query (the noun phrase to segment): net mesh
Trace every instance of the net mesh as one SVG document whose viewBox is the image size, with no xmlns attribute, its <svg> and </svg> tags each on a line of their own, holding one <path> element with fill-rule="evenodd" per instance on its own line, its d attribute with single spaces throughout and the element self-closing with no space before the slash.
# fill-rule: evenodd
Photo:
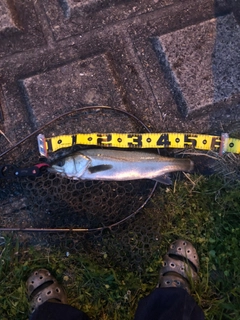
<svg viewBox="0 0 240 320">
<path fill-rule="evenodd" d="M 46 171 L 39 177 L 34 178 L 30 177 L 9 179 L 0 179 L 0 201 L 1 205 L 0 228 L 36 228 L 48 230 L 53 229 L 78 229 L 78 232 L 74 232 L 22 233 L 22 241 L 26 244 L 36 244 L 60 247 L 67 251 L 93 253 L 94 259 L 101 259 L 105 253 L 115 263 L 125 266 L 133 266 L 138 269 L 142 267 L 141 261 L 149 259 L 149 254 L 156 249 L 160 237 L 158 227 L 157 217 L 146 217 L 142 214 L 136 215 L 151 197 L 156 187 L 156 183 L 150 180 L 124 181 L 117 182 L 72 180 Z M 59 118 L 44 128 L 41 132 L 47 137 L 65 134 L 71 134 L 83 132 L 147 132 L 147 128 L 140 122 L 128 114 L 113 109 L 95 108 L 86 108 Z M 20 168 L 29 167 L 39 162 L 39 156 L 37 144 L 37 133 L 6 154 L 1 159 L 1 165 L 10 164 Z M 73 153 L 73 148 L 59 151 L 49 156 L 50 160 L 54 161 L 63 155 Z"/>
</svg>

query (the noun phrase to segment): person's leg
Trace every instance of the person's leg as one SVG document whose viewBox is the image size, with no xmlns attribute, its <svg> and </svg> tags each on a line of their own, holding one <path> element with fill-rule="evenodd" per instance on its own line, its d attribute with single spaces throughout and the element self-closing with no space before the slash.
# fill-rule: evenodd
<svg viewBox="0 0 240 320">
<path fill-rule="evenodd" d="M 184 289 L 180 288 L 168 287 L 170 288 L 158 288 L 154 290 L 151 294 L 144 298 L 140 300 L 135 316 L 135 320 L 203 320 L 204 318 L 203 312 L 190 295 Z"/>
<path fill-rule="evenodd" d="M 51 302 L 46 301 L 46 302 L 39 306 L 30 317 L 30 320 L 90 320 L 88 316 L 83 312 L 69 305 Z"/>
<path fill-rule="evenodd" d="M 160 276 L 159 287 L 146 297 L 140 300 L 135 316 L 135 320 L 204 320 L 204 315 L 202 310 L 190 295 L 190 283 L 197 281 L 198 278 L 197 273 L 199 269 L 199 261 L 197 253 L 195 249 L 190 242 L 183 240 L 178 240 L 173 243 L 164 257 L 164 264 L 160 272 Z"/>
<path fill-rule="evenodd" d="M 29 320 L 89 320 L 89 318 L 86 314 L 79 310 L 67 304 L 67 298 L 64 289 L 50 273 L 47 269 L 41 269 L 33 272 L 27 281 L 27 289 L 32 313 Z"/>
</svg>

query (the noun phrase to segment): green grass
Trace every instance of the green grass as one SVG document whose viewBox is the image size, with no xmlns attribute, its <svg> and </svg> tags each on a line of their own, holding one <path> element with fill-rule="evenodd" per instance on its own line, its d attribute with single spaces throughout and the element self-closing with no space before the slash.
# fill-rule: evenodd
<svg viewBox="0 0 240 320">
<path fill-rule="evenodd" d="M 191 175 L 191 181 L 186 179 L 175 183 L 171 188 L 158 188 L 151 202 L 141 214 L 149 218 L 159 216 L 159 226 L 161 234 L 161 240 L 155 249 L 154 245 L 150 253 L 151 259 L 143 261 L 141 270 L 133 267 L 123 268 L 116 263 L 106 247 L 101 259 L 96 259 L 93 254 L 71 254 L 66 258 L 66 251 L 56 248 L 44 248 L 38 247 L 22 248 L 16 239 L 12 239 L 9 235 L 5 235 L 5 244 L 0 245 L 0 320 L 6 320 L 14 319 L 23 320 L 28 319 L 28 304 L 25 292 L 25 281 L 33 269 L 43 267 L 48 268 L 67 289 L 70 304 L 87 312 L 92 319 L 122 319 L 126 320 L 133 319 L 138 300 L 153 290 L 158 280 L 158 274 L 161 263 L 161 258 L 170 243 L 179 238 L 184 238 L 193 242 L 197 249 L 200 259 L 200 281 L 192 291 L 194 297 L 205 313 L 207 320 L 216 319 L 240 319 L 240 191 L 240 183 L 228 185 L 220 177 L 214 176 L 208 178 Z"/>
</svg>

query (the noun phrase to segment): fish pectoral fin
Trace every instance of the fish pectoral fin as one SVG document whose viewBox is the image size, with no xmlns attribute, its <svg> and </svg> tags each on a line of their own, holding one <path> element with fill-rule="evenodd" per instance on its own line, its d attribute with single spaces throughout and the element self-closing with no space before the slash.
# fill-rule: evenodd
<svg viewBox="0 0 240 320">
<path fill-rule="evenodd" d="M 162 184 L 167 185 L 171 185 L 172 183 L 172 181 L 170 177 L 168 176 L 170 175 L 164 174 L 166 175 L 162 175 L 154 178 L 153 180 L 154 180 Z"/>
<path fill-rule="evenodd" d="M 88 168 L 88 171 L 93 174 L 94 173 L 100 172 L 112 169 L 113 166 L 111 165 L 95 165 L 97 166 L 92 166 Z"/>
</svg>

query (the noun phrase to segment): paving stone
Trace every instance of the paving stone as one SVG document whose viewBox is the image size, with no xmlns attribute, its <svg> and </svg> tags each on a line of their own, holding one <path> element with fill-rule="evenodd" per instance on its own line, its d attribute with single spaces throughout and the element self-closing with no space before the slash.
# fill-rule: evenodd
<svg viewBox="0 0 240 320">
<path fill-rule="evenodd" d="M 239 0 L 224 0 L 228 3 L 232 10 L 234 15 L 235 15 L 235 17 L 239 24 L 240 24 L 240 4 Z"/>
<path fill-rule="evenodd" d="M 114 85 L 109 85 L 104 94 L 105 100 L 101 98 L 95 100 L 95 105 L 99 105 L 102 101 L 106 104 L 112 107 L 120 107 L 140 118 L 149 128 L 155 128 L 154 123 L 162 122 L 160 113 L 156 106 L 156 102 L 140 64 L 133 45 L 126 31 L 121 28 L 121 33 L 111 28 L 111 30 L 99 31 L 94 34 L 86 34 L 80 38 L 76 36 L 57 43 L 55 47 L 48 48 L 44 47 L 39 50 L 33 50 L 27 54 L 17 54 L 7 58 L 0 60 L 0 70 L 2 70 L 2 77 L 1 79 L 4 96 L 4 110 L 5 124 L 10 124 L 9 129 L 6 133 L 14 144 L 39 126 L 34 118 L 36 105 L 41 112 L 47 111 L 46 119 L 41 124 L 45 123 L 58 115 L 68 111 L 72 108 L 84 103 L 77 89 L 73 93 L 71 89 L 72 82 L 63 81 L 63 76 L 58 73 L 59 66 L 66 66 L 71 65 L 73 61 L 92 60 L 85 58 L 98 56 L 100 52 L 107 52 L 102 55 L 106 64 L 107 72 L 112 78 Z M 41 87 L 41 82 L 46 80 L 44 76 L 48 77 L 49 71 L 51 74 L 51 82 L 53 89 L 57 82 L 62 82 L 63 89 L 60 89 L 58 94 L 60 97 L 56 103 L 57 96 L 53 93 L 51 98 L 51 87 L 46 89 Z M 27 91 L 23 81 L 30 82 L 31 77 L 37 81 L 31 86 L 36 88 L 31 93 L 31 102 Z M 101 71 L 97 72 L 95 81 L 96 83 L 99 76 L 99 82 L 103 82 L 102 79 L 106 82 L 104 73 L 105 67 L 103 67 Z M 46 105 L 39 106 L 39 102 L 47 93 L 47 100 Z M 79 80 L 76 78 L 76 86 L 78 86 L 78 82 L 87 79 L 82 75 Z M 62 99 L 64 89 L 68 90 L 68 94 Z M 77 77 L 74 72 L 71 78 Z M 54 82 L 54 74 L 56 74 L 56 79 Z M 92 105 L 92 99 L 88 101 Z M 67 73 L 66 78 L 70 77 Z M 49 118 L 49 116 L 52 110 L 52 114 Z M 37 95 L 34 99 L 35 92 Z"/>
<path fill-rule="evenodd" d="M 114 106 L 120 108 L 124 105 L 118 89 L 115 84 L 115 80 L 110 68 L 107 56 L 103 54 L 98 56 L 84 60 L 76 61 L 46 72 L 21 80 L 22 85 L 26 93 L 26 98 L 28 102 L 29 111 L 32 115 L 32 120 L 36 128 L 46 123 L 58 115 L 83 105 L 101 105 Z"/>
<path fill-rule="evenodd" d="M 82 15 L 87 14 L 94 11 L 98 11 L 104 9 L 108 7 L 113 3 L 117 3 L 122 1 L 113 1 L 105 0 L 98 1 L 100 0 L 84 0 L 80 1 L 70 0 L 60 0 L 60 5 L 64 11 L 66 17 L 70 17 L 75 15 L 78 14 L 82 16 Z"/>
<path fill-rule="evenodd" d="M 187 112 L 213 104 L 227 98 L 240 91 L 240 68 L 236 67 L 240 65 L 240 28 L 232 14 L 226 16 L 220 17 L 192 26 L 159 37 L 156 46 L 160 56 L 161 63 L 165 64 L 165 69 L 176 94 L 180 97 L 179 101 L 182 105 L 182 108 L 186 108 Z"/>
<path fill-rule="evenodd" d="M 2 105 L 2 99 L 3 101 L 1 89 L 0 87 L 0 122 L 4 121 L 3 120 Z"/>
<path fill-rule="evenodd" d="M 194 30 L 194 25 L 198 27 L 210 23 L 215 19 L 218 26 L 217 38 L 218 46 L 222 43 L 220 48 L 228 47 L 225 42 L 228 36 L 224 36 L 224 39 L 220 39 L 220 26 L 219 22 L 226 17 L 222 24 L 223 28 L 225 23 L 226 30 L 221 29 L 221 32 L 231 33 L 227 28 L 233 29 L 233 35 L 230 36 L 236 47 L 238 40 L 238 28 L 236 20 L 231 21 L 229 5 L 223 0 L 219 1 L 203 0 L 201 1 L 188 1 L 177 4 L 168 8 L 164 8 L 159 12 L 154 12 L 146 23 L 141 19 L 136 18 L 134 22 L 128 30 L 132 38 L 140 60 L 148 79 L 163 119 L 159 126 L 159 130 L 185 132 L 220 133 L 223 123 L 228 125 L 232 122 L 238 121 L 240 109 L 239 104 L 239 82 L 235 86 L 233 82 L 227 98 L 221 95 L 221 90 L 215 90 L 212 103 L 196 108 L 192 101 L 192 105 L 189 107 L 186 100 L 183 89 L 177 81 L 167 54 L 173 50 L 186 51 L 186 58 L 188 53 L 187 52 L 189 46 L 191 50 L 191 41 L 196 45 L 196 41 L 191 40 L 195 37 L 193 30 L 191 35 L 192 39 L 182 37 L 180 42 L 176 35 L 172 45 L 174 49 L 168 48 L 168 52 L 164 52 L 160 39 L 169 37 L 168 36 L 189 28 Z M 215 69 L 214 80 L 216 84 L 216 77 L 221 78 L 220 73 L 220 69 Z M 200 36 L 207 41 L 209 36 L 203 34 Z M 224 54 L 218 53 L 218 57 L 215 61 L 221 57 L 224 58 Z M 232 50 L 235 61 L 233 62 L 237 63 L 237 57 Z M 231 78 L 232 76 L 229 71 L 227 78 Z M 236 79 L 238 76 L 234 69 Z M 186 68 L 189 66 L 186 61 Z M 227 95 L 224 90 L 224 95 Z"/>
<path fill-rule="evenodd" d="M 151 18 L 145 16 L 135 19 L 133 24 L 127 29 L 132 39 L 138 55 L 148 80 L 157 103 L 158 108 L 162 116 L 162 120 L 158 122 L 157 130 L 172 131 L 197 131 L 201 132 L 206 131 L 209 127 L 205 122 L 202 126 L 203 119 L 200 115 L 201 120 L 192 122 L 186 120 L 186 109 L 182 108 L 182 101 L 174 93 L 173 87 L 166 75 L 165 64 L 161 63 L 159 57 L 159 53 L 156 47 L 159 47 L 159 37 L 163 36 L 196 24 L 208 21 L 215 17 L 216 13 L 221 14 L 227 13 L 228 8 L 223 6 L 216 8 L 214 0 L 203 0 L 199 1 L 186 1 L 179 3 L 176 2 L 175 6 L 166 7 L 151 14 Z M 198 126 L 196 129 L 196 122 L 198 122 Z"/>
<path fill-rule="evenodd" d="M 41 45 L 46 44 L 46 41 L 36 14 L 32 0 L 16 1 L 8 0 L 2 0 L 0 4 L 0 58 L 11 54 L 15 52 L 19 52 L 34 48 Z"/>
<path fill-rule="evenodd" d="M 6 0 L 2 0 L 0 3 L 0 32 L 9 31 L 17 31 L 18 29 L 17 25 L 19 24 L 19 23 L 12 13 L 8 4 Z"/>
<path fill-rule="evenodd" d="M 11 126 L 12 123 L 5 120 L 7 115 L 3 113 L 4 107 L 4 100 L 1 88 L 0 86 L 0 154 L 6 150 L 11 146 L 11 142 L 10 144 L 9 139 L 12 143 L 12 138 L 10 134 L 8 133 L 13 131 L 13 129 Z"/>
<path fill-rule="evenodd" d="M 163 7 L 168 6 L 174 3 L 174 0 L 143 0 L 139 2 L 122 0 L 86 0 L 82 1 L 68 0 L 53 1 L 43 0 L 44 7 L 52 28 L 55 38 L 58 40 L 68 37 L 75 34 L 82 34 L 87 31 L 99 28 L 102 29 L 104 26 L 121 21 L 153 11 Z"/>
<path fill-rule="evenodd" d="M 96 13 L 104 10 L 109 9 L 113 12 L 115 8 L 113 7 L 117 7 L 119 14 L 120 12 L 120 17 L 118 17 L 118 21 L 121 16 L 127 18 L 131 13 L 139 14 L 146 7 L 148 11 L 152 11 L 154 6 L 156 6 L 159 2 L 163 6 L 174 2 L 168 1 L 151 0 L 145 1 L 140 2 L 142 3 L 137 3 L 133 1 L 128 1 L 127 5 L 125 0 L 82 0 L 78 1 L 74 0 L 60 0 L 59 3 L 64 12 L 66 17 L 72 17 L 78 15 L 82 17 L 92 15 Z M 124 8 L 126 10 L 120 10 Z"/>
</svg>

